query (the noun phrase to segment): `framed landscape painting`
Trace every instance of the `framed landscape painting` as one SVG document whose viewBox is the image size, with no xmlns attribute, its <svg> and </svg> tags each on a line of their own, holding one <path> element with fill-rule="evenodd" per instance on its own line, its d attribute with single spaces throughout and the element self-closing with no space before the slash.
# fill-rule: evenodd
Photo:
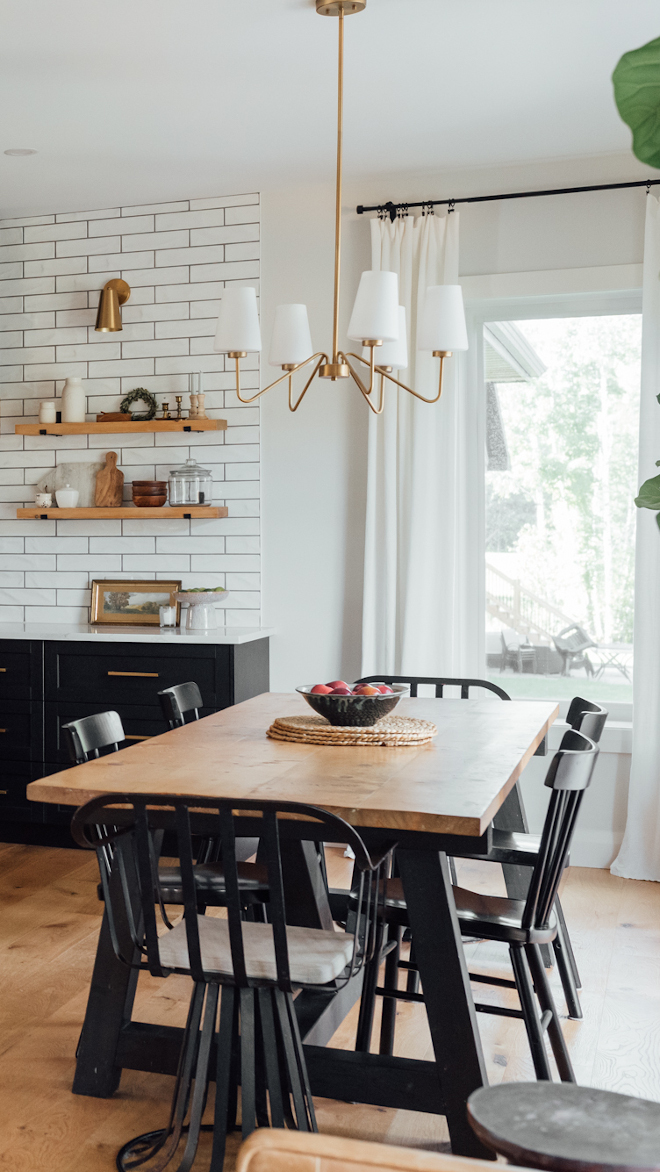
<svg viewBox="0 0 660 1172">
<path fill-rule="evenodd" d="M 115 580 L 94 580 L 92 584 L 91 613 L 91 622 L 95 624 L 150 625 L 159 625 L 159 607 L 164 606 L 177 606 L 176 622 L 178 626 L 180 619 L 180 604 L 176 602 L 175 596 L 181 589 L 181 581 Z"/>
</svg>

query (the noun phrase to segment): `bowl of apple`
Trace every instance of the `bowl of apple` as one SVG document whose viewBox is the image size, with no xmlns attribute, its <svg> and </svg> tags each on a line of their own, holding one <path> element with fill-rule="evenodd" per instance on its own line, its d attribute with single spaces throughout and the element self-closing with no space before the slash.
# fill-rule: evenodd
<svg viewBox="0 0 660 1172">
<path fill-rule="evenodd" d="M 396 685 L 390 686 L 384 683 L 356 684 L 350 685 L 339 679 L 326 684 L 304 685 L 295 690 L 301 694 L 316 713 L 324 717 L 334 726 L 370 727 L 374 725 L 394 709 L 402 696 L 408 693 L 408 685 Z"/>
</svg>

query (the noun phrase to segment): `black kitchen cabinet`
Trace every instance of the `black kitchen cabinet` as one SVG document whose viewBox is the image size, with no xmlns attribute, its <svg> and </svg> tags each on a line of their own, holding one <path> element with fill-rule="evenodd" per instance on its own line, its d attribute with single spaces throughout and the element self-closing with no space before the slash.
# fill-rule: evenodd
<svg viewBox="0 0 660 1172">
<path fill-rule="evenodd" d="M 166 731 L 157 693 L 166 687 L 189 680 L 197 682 L 203 697 L 203 717 L 268 690 L 269 684 L 268 637 L 262 636 L 245 643 L 229 644 L 101 642 L 92 637 L 88 640 L 0 640 L 0 841 L 2 825 L 12 823 L 12 841 L 17 841 L 17 825 L 25 824 L 28 841 L 28 827 L 37 822 L 55 828 L 67 822 L 72 812 L 65 807 L 29 802 L 25 787 L 32 781 L 70 766 L 61 735 L 61 726 L 71 720 L 111 709 L 119 712 L 126 734 L 125 746 Z"/>
</svg>

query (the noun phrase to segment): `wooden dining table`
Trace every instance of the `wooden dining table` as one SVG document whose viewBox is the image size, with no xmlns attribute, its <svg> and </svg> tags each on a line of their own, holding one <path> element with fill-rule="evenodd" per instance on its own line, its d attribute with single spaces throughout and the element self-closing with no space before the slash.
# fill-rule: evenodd
<svg viewBox="0 0 660 1172">
<path fill-rule="evenodd" d="M 129 793 L 286 800 L 314 804 L 336 814 L 358 829 L 370 850 L 397 843 L 397 861 L 406 899 L 435 1061 L 336 1049 L 327 1044 L 360 995 L 362 973 L 343 986 L 301 991 L 295 1001 L 313 1093 L 318 1096 L 446 1115 L 454 1153 L 492 1159 L 467 1123 L 466 1100 L 472 1091 L 488 1082 L 452 890 L 448 856 L 463 853 L 468 838 L 481 853 L 490 845 L 493 821 L 559 712 L 554 702 L 406 698 L 399 703 L 397 714 L 434 721 L 439 733 L 430 743 L 414 747 L 346 746 L 280 742 L 267 738 L 266 731 L 275 718 L 310 712 L 300 695 L 267 693 L 109 755 L 32 782 L 27 789 L 29 799 L 76 808 L 96 796 Z M 123 1068 L 175 1074 L 182 1030 L 131 1019 L 138 974 L 116 959 L 104 914 L 77 1059 L 73 1092 L 106 1098 L 116 1091 Z M 288 923 L 331 929 L 339 896 L 328 891 L 316 849 L 296 836 L 296 820 L 291 820 L 282 838 Z"/>
</svg>

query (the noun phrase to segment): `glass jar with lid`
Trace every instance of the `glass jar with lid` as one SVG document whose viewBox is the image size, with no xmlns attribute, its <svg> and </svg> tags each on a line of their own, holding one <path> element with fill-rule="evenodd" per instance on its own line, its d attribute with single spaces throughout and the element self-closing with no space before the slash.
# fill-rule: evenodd
<svg viewBox="0 0 660 1172">
<path fill-rule="evenodd" d="M 200 467 L 193 458 L 189 458 L 181 467 L 170 471 L 169 482 L 169 502 L 170 506 L 185 505 L 212 505 L 212 484 L 211 471 Z"/>
</svg>

